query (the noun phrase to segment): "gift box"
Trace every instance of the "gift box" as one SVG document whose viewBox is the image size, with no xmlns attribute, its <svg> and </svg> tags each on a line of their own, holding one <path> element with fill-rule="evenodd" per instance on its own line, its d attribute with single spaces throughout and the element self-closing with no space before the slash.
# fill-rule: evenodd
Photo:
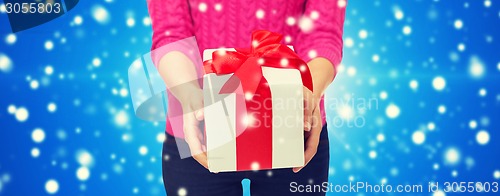
<svg viewBox="0 0 500 196">
<path fill-rule="evenodd" d="M 206 49 L 203 54 L 205 74 L 203 79 L 205 126 L 205 137 L 209 170 L 213 172 L 258 170 L 304 166 L 303 86 L 312 90 L 312 82 L 309 70 L 306 65 L 295 53 L 292 49 L 280 43 L 282 36 L 278 34 L 266 31 L 255 31 L 252 35 L 252 47 L 243 49 Z"/>
</svg>

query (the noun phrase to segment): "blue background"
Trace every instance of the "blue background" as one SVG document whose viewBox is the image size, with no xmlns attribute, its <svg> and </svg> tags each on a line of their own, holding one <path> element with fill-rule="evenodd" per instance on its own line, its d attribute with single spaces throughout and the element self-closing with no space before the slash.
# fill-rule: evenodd
<svg viewBox="0 0 500 196">
<path fill-rule="evenodd" d="M 409 1 L 350 1 L 347 9 L 344 40 L 344 58 L 337 77 L 327 92 L 329 100 L 344 101 L 345 106 L 327 103 L 331 144 L 330 183 L 347 185 L 350 181 L 374 184 L 424 184 L 424 195 L 433 195 L 426 192 L 427 182 L 498 182 L 500 174 L 499 154 L 500 100 L 500 46 L 499 41 L 500 3 L 493 1 L 468 1 L 413 0 Z M 164 195 L 161 174 L 161 142 L 164 124 L 141 121 L 134 116 L 127 83 L 127 70 L 132 61 L 150 50 L 152 33 L 145 1 L 81 1 L 73 10 L 46 24 L 11 35 L 7 16 L 3 11 L 0 15 L 0 195 L 47 195 L 46 182 L 54 179 L 59 185 L 57 195 Z M 77 169 L 86 167 L 91 175 L 86 179 L 77 177 Z M 37 128 L 42 129 L 45 136 L 40 143 L 32 136 Z M 374 103 L 371 107 L 357 107 L 364 100 Z M 445 86 L 441 91 L 436 78 L 444 78 Z M 30 114 L 26 120 L 21 119 L 23 108 Z M 47 109 L 50 103 L 55 104 L 56 110 L 51 112 Z M 463 21 L 463 28 L 454 27 L 457 20 Z M 482 143 L 484 135 L 488 135 L 488 143 Z M 446 111 L 438 112 L 439 105 Z"/>
</svg>

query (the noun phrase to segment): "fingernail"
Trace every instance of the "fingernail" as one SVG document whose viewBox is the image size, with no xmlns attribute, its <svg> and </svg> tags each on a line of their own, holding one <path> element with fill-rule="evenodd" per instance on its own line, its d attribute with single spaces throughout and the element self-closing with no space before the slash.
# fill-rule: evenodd
<svg viewBox="0 0 500 196">
<path fill-rule="evenodd" d="M 201 119 L 202 117 L 202 112 L 201 111 L 197 111 L 196 110 L 195 115 L 197 119 Z"/>
<path fill-rule="evenodd" d="M 310 131 L 311 127 L 311 125 L 307 120 L 305 123 L 305 127 L 306 131 Z"/>
</svg>

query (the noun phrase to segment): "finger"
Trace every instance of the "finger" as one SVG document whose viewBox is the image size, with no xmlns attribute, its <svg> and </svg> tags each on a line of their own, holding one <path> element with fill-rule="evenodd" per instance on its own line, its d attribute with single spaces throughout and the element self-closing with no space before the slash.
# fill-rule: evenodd
<svg viewBox="0 0 500 196">
<path fill-rule="evenodd" d="M 193 158 L 204 167 L 207 169 L 208 169 L 208 163 L 207 154 L 205 153 L 200 153 L 202 154 L 193 155 Z"/>
<path fill-rule="evenodd" d="M 200 142 L 201 146 L 201 148 L 202 152 L 206 153 L 207 151 L 206 143 L 204 142 L 206 142 L 204 136 L 204 134 L 200 132 L 198 133 L 201 133 L 197 135 L 198 137 L 198 141 Z"/>
<path fill-rule="evenodd" d="M 298 172 L 306 166 L 312 159 L 315 155 L 319 144 L 319 140 L 322 127 L 320 126 L 314 126 L 310 132 L 309 131 L 310 134 L 306 141 L 305 147 L 304 158 L 305 163 L 304 166 L 300 167 L 293 168 L 293 172 L 297 173 Z M 314 116 L 316 117 L 320 114 L 316 112 Z M 317 124 L 317 122 L 314 123 Z"/>
<path fill-rule="evenodd" d="M 202 143 L 203 139 L 203 135 L 198 127 L 199 122 L 196 120 L 193 114 L 186 114 L 184 117 L 184 130 L 185 140 L 189 147 L 192 157 L 203 166 L 208 169 L 208 164 L 206 152 L 206 146 Z"/>
<path fill-rule="evenodd" d="M 319 142 L 319 137 L 317 140 L 315 136 L 312 136 L 307 140 L 306 147 L 304 154 L 304 162 L 305 160 L 304 166 L 298 167 L 293 168 L 293 172 L 297 173 L 307 165 L 312 159 L 315 155 L 317 151 L 317 149 Z"/>
<path fill-rule="evenodd" d="M 313 107 L 312 98 L 312 93 L 309 89 L 305 88 L 304 89 L 304 130 L 306 131 L 310 131 L 312 126 L 312 111 Z"/>
<path fill-rule="evenodd" d="M 191 152 L 192 157 L 203 166 L 208 169 L 208 164 L 206 152 L 206 148 L 201 142 L 200 137 L 202 137 L 201 134 L 197 134 L 195 135 L 189 134 L 191 135 L 186 135 L 186 142 L 187 142 Z"/>
<path fill-rule="evenodd" d="M 207 169 L 208 169 L 208 160 L 206 152 L 206 148 L 205 145 L 202 144 L 200 138 L 193 143 L 193 145 L 197 151 L 193 152 L 193 158 L 198 162 L 204 167 Z"/>
<path fill-rule="evenodd" d="M 195 116 L 198 121 L 202 121 L 204 118 L 204 112 L 203 108 L 200 109 L 195 111 Z"/>
<path fill-rule="evenodd" d="M 203 144 L 201 142 L 198 135 L 195 135 L 191 133 L 187 132 L 185 132 L 185 140 L 189 147 L 192 156 L 193 155 L 200 154 L 204 152 Z"/>
<path fill-rule="evenodd" d="M 321 116 L 319 107 L 315 107 L 312 112 L 311 123 L 311 130 L 315 129 L 316 130 L 318 135 L 322 128 L 323 124 Z"/>
<path fill-rule="evenodd" d="M 304 158 L 305 162 L 304 166 L 298 167 L 293 168 L 293 172 L 297 173 L 307 165 L 312 159 L 316 153 L 317 151 L 317 145 L 314 147 L 310 147 L 306 148 L 305 152 L 304 153 Z"/>
</svg>

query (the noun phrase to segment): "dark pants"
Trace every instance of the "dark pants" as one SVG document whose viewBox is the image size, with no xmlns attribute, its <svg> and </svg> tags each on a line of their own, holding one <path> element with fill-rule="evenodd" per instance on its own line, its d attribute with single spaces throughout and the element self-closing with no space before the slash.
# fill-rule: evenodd
<svg viewBox="0 0 500 196">
<path fill-rule="evenodd" d="M 324 182 L 328 182 L 329 158 L 329 143 L 326 125 L 322 129 L 318 150 L 316 154 L 306 167 L 302 169 L 299 173 L 293 173 L 292 168 L 255 171 L 231 172 L 211 173 L 191 157 L 189 158 L 181 159 L 178 150 L 174 136 L 167 134 L 167 138 L 163 145 L 163 161 L 162 165 L 163 171 L 163 180 L 167 195 L 171 196 L 185 193 L 196 196 L 205 195 L 209 195 L 238 196 L 243 194 L 242 185 L 242 180 L 246 178 L 250 179 L 250 193 L 252 196 L 257 195 L 326 195 L 322 192 L 308 193 L 291 193 L 291 182 L 295 182 L 299 185 L 307 185 L 311 184 L 320 185 Z M 188 146 L 183 140 L 177 139 L 180 145 Z"/>
</svg>

